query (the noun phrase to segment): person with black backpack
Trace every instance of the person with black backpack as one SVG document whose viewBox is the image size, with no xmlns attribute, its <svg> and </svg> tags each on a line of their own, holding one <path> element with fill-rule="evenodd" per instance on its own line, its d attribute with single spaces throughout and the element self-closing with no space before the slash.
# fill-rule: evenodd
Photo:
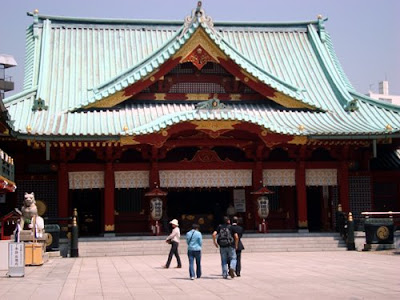
<svg viewBox="0 0 400 300">
<path fill-rule="evenodd" d="M 212 236 L 213 240 L 215 246 L 220 248 L 221 262 L 223 279 L 227 279 L 228 273 L 228 261 L 230 261 L 229 272 L 230 277 L 233 278 L 235 277 L 235 272 L 237 260 L 236 255 L 236 249 L 238 249 L 238 234 L 233 232 L 231 229 L 230 221 L 228 217 L 224 217 L 224 224 L 219 225 L 216 231 L 214 231 Z"/>
</svg>

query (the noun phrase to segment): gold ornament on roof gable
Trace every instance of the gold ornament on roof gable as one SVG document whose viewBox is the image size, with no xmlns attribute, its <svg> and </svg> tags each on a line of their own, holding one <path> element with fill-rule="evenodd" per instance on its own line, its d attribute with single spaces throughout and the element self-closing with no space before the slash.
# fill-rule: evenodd
<svg viewBox="0 0 400 300">
<path fill-rule="evenodd" d="M 26 128 L 27 132 L 30 133 L 32 129 L 30 125 L 27 125 Z"/>
<path fill-rule="evenodd" d="M 390 132 L 391 131 L 393 130 L 392 126 L 389 124 L 388 123 L 385 127 L 386 130 Z"/>
<path fill-rule="evenodd" d="M 127 125 L 126 124 L 123 128 L 124 133 L 125 132 L 129 130 L 127 129 L 129 129 Z"/>
<path fill-rule="evenodd" d="M 197 1 L 197 6 L 194 10 L 193 8 L 191 15 L 186 17 L 184 23 L 184 27 L 181 34 L 180 33 L 179 39 L 181 39 L 186 33 L 193 24 L 197 22 L 199 23 L 203 23 L 212 32 L 215 37 L 219 39 L 221 37 L 220 36 L 214 28 L 214 25 L 211 17 L 206 15 L 205 11 L 202 7 L 202 1 Z"/>
<path fill-rule="evenodd" d="M 299 124 L 298 128 L 300 132 L 301 131 L 304 131 L 305 130 L 305 126 L 303 124 Z"/>
</svg>

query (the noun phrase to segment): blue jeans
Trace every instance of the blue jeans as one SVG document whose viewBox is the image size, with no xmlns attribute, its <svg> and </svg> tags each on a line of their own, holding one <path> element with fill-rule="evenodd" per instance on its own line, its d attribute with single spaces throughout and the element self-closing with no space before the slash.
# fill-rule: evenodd
<svg viewBox="0 0 400 300">
<path fill-rule="evenodd" d="M 198 251 L 188 250 L 189 267 L 189 271 L 190 277 L 195 277 L 194 266 L 194 258 L 196 261 L 196 274 L 197 278 L 200 278 L 201 276 L 201 252 L 199 249 Z"/>
<path fill-rule="evenodd" d="M 228 261 L 229 259 L 230 263 L 230 268 L 235 270 L 236 268 L 237 260 L 235 248 L 231 247 L 220 247 L 221 262 L 222 268 L 222 273 L 225 278 L 227 276 L 228 266 L 227 268 Z"/>
</svg>

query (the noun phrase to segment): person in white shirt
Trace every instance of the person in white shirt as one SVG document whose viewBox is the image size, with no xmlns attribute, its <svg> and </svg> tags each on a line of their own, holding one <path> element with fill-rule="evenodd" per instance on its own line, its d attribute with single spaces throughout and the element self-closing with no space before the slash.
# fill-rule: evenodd
<svg viewBox="0 0 400 300">
<path fill-rule="evenodd" d="M 173 255 L 175 255 L 177 262 L 177 267 L 175 268 L 181 268 L 182 266 L 178 250 L 178 248 L 180 240 L 180 233 L 179 224 L 177 219 L 173 219 L 170 223 L 171 224 L 173 229 L 170 235 L 166 238 L 166 242 L 171 244 L 171 247 L 167 262 L 166 264 L 161 267 L 165 268 L 169 268 Z"/>
</svg>

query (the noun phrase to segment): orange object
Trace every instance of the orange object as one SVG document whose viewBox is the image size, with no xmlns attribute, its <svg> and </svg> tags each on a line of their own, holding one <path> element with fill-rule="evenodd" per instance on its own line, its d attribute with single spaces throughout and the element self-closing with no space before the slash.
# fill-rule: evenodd
<svg viewBox="0 0 400 300">
<path fill-rule="evenodd" d="M 38 243 L 26 243 L 25 246 L 25 265 L 42 265 L 43 263 L 43 259 L 42 246 Z"/>
</svg>

